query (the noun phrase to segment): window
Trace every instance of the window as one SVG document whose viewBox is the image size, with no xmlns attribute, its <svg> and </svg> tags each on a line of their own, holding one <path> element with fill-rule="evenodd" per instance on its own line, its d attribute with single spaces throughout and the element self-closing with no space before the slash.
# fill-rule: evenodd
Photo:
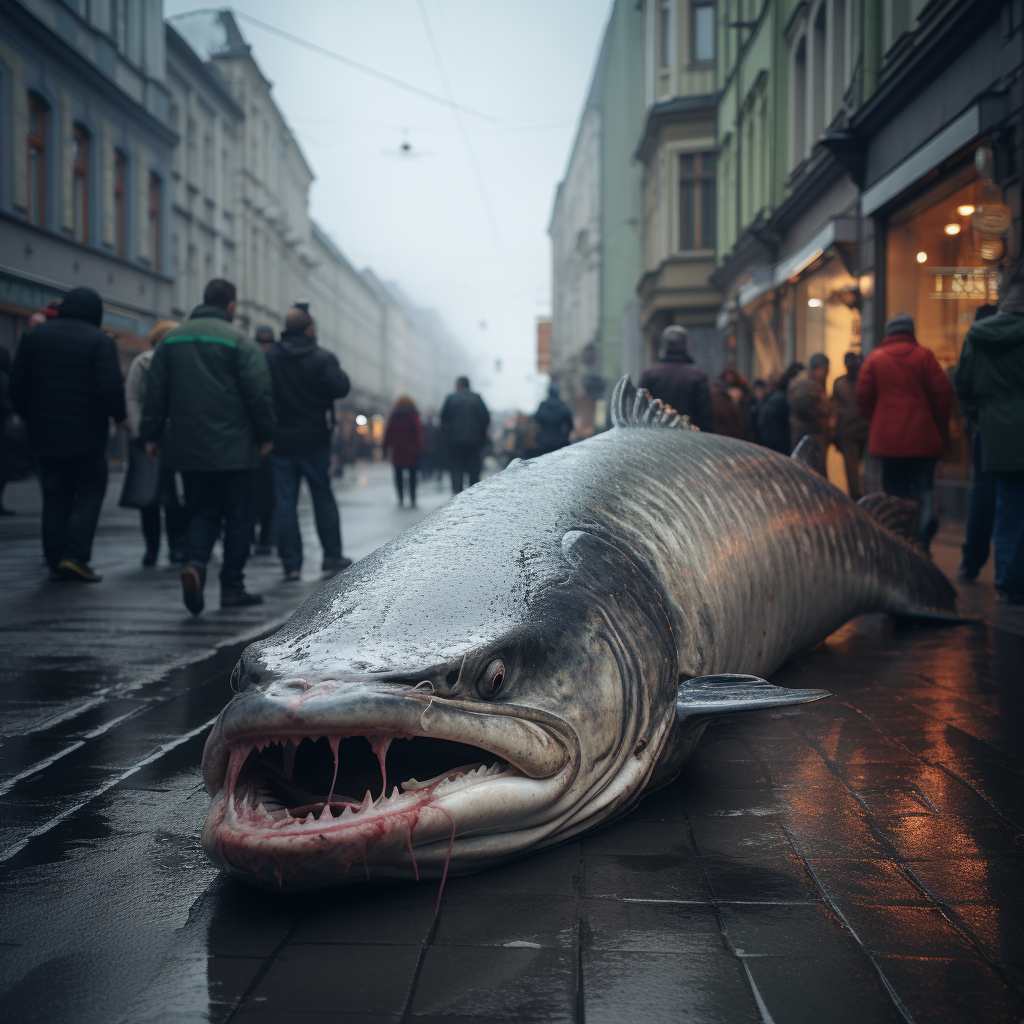
<svg viewBox="0 0 1024 1024">
<path fill-rule="evenodd" d="M 28 100 L 29 107 L 28 150 L 28 218 L 33 224 L 45 225 L 46 174 L 45 155 L 45 140 L 47 107 L 42 99 L 30 93 Z"/>
<path fill-rule="evenodd" d="M 161 249 L 161 182 L 158 176 L 151 173 L 149 177 L 149 198 L 148 213 L 150 252 L 150 266 L 152 270 L 157 271 L 161 269 L 160 253 Z"/>
<path fill-rule="evenodd" d="M 810 107 L 810 146 L 812 147 L 823 132 L 826 125 L 825 112 L 825 92 L 827 85 L 825 64 L 826 46 L 826 6 L 823 2 L 818 10 L 814 20 L 811 39 L 812 45 L 811 59 L 813 80 L 809 97 Z"/>
<path fill-rule="evenodd" d="M 695 4 L 692 9 L 693 13 L 693 62 L 698 63 L 709 63 L 713 61 L 715 56 L 714 49 L 715 10 L 713 3 Z"/>
<path fill-rule="evenodd" d="M 709 250 L 715 247 L 715 194 L 714 190 L 715 158 L 714 153 L 698 153 L 694 154 L 681 154 L 679 158 L 679 250 Z"/>
<path fill-rule="evenodd" d="M 846 17 L 845 0 L 833 0 L 831 15 L 832 27 L 832 95 L 831 100 L 830 119 L 837 113 L 842 105 L 846 82 L 846 43 L 845 39 Z"/>
<path fill-rule="evenodd" d="M 660 0 L 659 15 L 659 67 L 663 69 L 670 68 L 672 61 L 671 31 L 672 25 L 672 0 Z"/>
<path fill-rule="evenodd" d="M 126 257 L 126 179 L 127 161 L 124 153 L 119 150 L 114 151 L 114 192 L 113 196 L 115 229 L 115 237 L 118 256 Z"/>
<path fill-rule="evenodd" d="M 76 240 L 82 242 L 88 242 L 88 135 L 83 127 L 76 125 L 74 129 L 73 144 L 73 235 Z"/>
<path fill-rule="evenodd" d="M 807 145 L 806 138 L 807 115 L 806 110 L 807 54 L 806 37 L 801 37 L 794 53 L 790 97 L 792 160 L 790 165 L 795 168 L 805 157 Z"/>
</svg>

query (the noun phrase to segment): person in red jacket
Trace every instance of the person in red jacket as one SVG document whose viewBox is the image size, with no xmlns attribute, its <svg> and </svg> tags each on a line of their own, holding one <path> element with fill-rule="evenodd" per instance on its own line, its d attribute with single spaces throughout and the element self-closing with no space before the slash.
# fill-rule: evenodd
<svg viewBox="0 0 1024 1024">
<path fill-rule="evenodd" d="M 861 411 L 870 424 L 868 442 L 869 454 L 882 460 L 884 490 L 888 494 L 915 500 L 919 507 L 918 536 L 926 550 L 938 526 L 932 496 L 934 470 L 947 436 L 953 396 L 952 388 L 932 352 L 916 341 L 912 316 L 898 312 L 885 324 L 885 337 L 864 362 L 857 379 L 856 398 Z"/>
<path fill-rule="evenodd" d="M 408 470 L 409 482 L 410 507 L 416 508 L 416 485 L 417 463 L 425 448 L 423 427 L 416 406 L 409 396 L 402 396 L 397 399 L 389 416 L 384 435 L 383 444 L 385 451 L 390 448 L 399 506 L 403 505 L 404 499 L 403 475 Z"/>
</svg>

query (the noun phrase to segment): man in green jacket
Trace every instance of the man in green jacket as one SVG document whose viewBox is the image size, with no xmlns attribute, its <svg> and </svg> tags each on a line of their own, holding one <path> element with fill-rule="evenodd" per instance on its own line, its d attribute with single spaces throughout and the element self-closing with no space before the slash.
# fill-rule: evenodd
<svg viewBox="0 0 1024 1024">
<path fill-rule="evenodd" d="M 996 509 L 993 529 L 996 590 L 1001 599 L 1012 604 L 1024 604 L 1024 283 L 1014 282 L 1008 286 L 997 315 L 976 321 L 968 331 L 955 377 L 955 390 L 965 418 L 976 424 L 980 434 L 982 469 L 994 475 L 996 487 Z"/>
<path fill-rule="evenodd" d="M 231 324 L 237 291 L 232 283 L 215 278 L 205 288 L 204 301 L 185 323 L 167 333 L 155 353 L 149 371 L 140 435 L 151 457 L 160 458 L 159 445 L 166 421 L 173 423 L 166 460 L 183 474 L 186 497 L 185 565 L 181 573 L 183 601 L 194 615 L 202 611 L 207 564 L 223 523 L 224 553 L 221 575 L 221 608 L 262 603 L 262 596 L 245 590 L 243 573 L 253 531 L 253 471 L 258 469 L 260 457 L 269 452 L 275 424 L 271 378 L 264 355 L 257 344 Z"/>
</svg>

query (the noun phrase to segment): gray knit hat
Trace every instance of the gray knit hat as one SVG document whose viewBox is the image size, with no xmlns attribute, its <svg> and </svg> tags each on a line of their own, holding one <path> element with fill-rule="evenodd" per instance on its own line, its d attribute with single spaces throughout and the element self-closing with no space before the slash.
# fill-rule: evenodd
<svg viewBox="0 0 1024 1024">
<path fill-rule="evenodd" d="M 685 327 L 673 324 L 665 328 L 660 335 L 660 349 L 667 354 L 689 355 L 689 333 Z"/>
<path fill-rule="evenodd" d="M 886 323 L 883 331 L 885 337 L 900 334 L 915 336 L 915 331 L 913 318 L 908 313 L 902 312 L 898 312 L 891 317 Z"/>
</svg>

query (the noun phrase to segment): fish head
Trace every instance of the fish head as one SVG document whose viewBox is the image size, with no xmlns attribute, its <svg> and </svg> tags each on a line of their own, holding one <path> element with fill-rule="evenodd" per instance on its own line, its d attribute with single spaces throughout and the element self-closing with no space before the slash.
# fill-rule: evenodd
<svg viewBox="0 0 1024 1024">
<path fill-rule="evenodd" d="M 677 672 L 672 630 L 657 591 L 637 564 L 613 543 L 583 529 L 492 550 L 481 560 L 467 547 L 446 566 L 426 568 L 402 538 L 348 570 L 306 603 L 280 632 L 247 648 L 234 672 L 237 693 L 216 722 L 204 752 L 204 776 L 212 801 L 202 839 L 209 857 L 231 875 L 253 883 L 298 888 L 333 885 L 364 876 L 418 878 L 473 871 L 549 846 L 621 814 L 639 798 L 674 721 Z"/>
</svg>

